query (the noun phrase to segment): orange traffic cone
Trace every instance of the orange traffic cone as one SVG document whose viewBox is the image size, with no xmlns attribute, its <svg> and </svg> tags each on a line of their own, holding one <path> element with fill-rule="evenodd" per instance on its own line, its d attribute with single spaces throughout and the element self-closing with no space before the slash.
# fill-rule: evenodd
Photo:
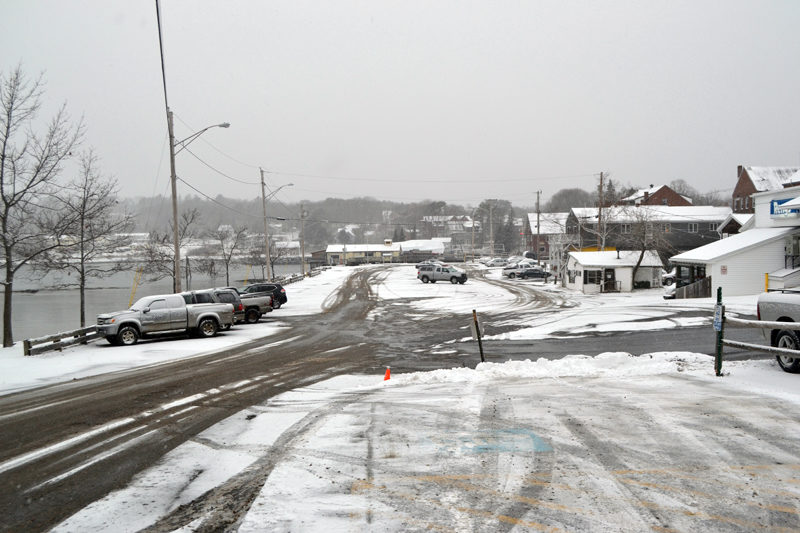
<svg viewBox="0 0 800 533">
<path fill-rule="evenodd" d="M 384 382 L 385 381 L 390 379 L 390 368 L 388 367 L 387 366 L 384 378 Z"/>
</svg>

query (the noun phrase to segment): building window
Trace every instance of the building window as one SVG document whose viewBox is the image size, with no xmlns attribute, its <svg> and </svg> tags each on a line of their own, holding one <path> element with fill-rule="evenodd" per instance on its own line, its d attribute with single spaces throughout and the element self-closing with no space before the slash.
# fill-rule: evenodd
<svg viewBox="0 0 800 533">
<path fill-rule="evenodd" d="M 669 223 L 664 223 L 666 224 L 661 224 L 661 229 L 663 233 L 669 233 L 671 228 Z"/>
<path fill-rule="evenodd" d="M 625 234 L 630 234 L 631 232 L 631 224 L 623 224 L 621 225 L 622 233 Z"/>
<path fill-rule="evenodd" d="M 661 201 L 662 205 L 668 205 L 668 200 L 667 198 L 663 198 Z"/>
<path fill-rule="evenodd" d="M 584 283 L 586 285 L 591 284 L 595 284 L 599 285 L 602 279 L 602 275 L 601 271 L 597 270 L 585 270 Z"/>
<path fill-rule="evenodd" d="M 717 231 L 717 225 L 713 223 L 709 223 L 708 226 L 708 231 L 710 232 Z"/>
<path fill-rule="evenodd" d="M 689 223 L 688 226 L 688 232 L 691 233 L 697 233 L 698 231 L 698 223 Z"/>
<path fill-rule="evenodd" d="M 734 200 L 734 211 L 736 211 L 740 210 L 741 202 L 741 198 L 737 197 Z"/>
</svg>

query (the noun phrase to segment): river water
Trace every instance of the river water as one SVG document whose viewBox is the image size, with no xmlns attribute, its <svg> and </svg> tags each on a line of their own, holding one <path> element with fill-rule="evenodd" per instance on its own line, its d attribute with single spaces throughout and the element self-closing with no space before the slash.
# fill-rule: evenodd
<svg viewBox="0 0 800 533">
<path fill-rule="evenodd" d="M 44 336 L 80 328 L 80 297 L 78 288 L 54 288 L 76 280 L 74 276 L 70 277 L 62 274 L 48 274 L 44 279 L 35 279 L 30 270 L 24 268 L 15 276 L 14 285 L 12 320 L 14 341 Z M 101 279 L 95 278 L 88 280 L 89 287 L 86 291 L 86 326 L 96 323 L 96 314 L 128 308 L 133 290 L 135 271 L 126 271 Z M 136 289 L 133 301 L 146 295 L 172 293 L 172 279 L 149 281 L 143 279 Z M 201 289 L 226 285 L 224 270 L 214 278 L 193 274 L 190 284 L 190 289 Z M 262 278 L 260 267 L 254 271 L 244 266 L 232 267 L 230 277 L 231 285 L 242 286 L 246 279 Z M 300 272 L 302 268 L 298 265 L 275 265 L 275 273 L 278 277 Z M 290 287 L 286 290 L 291 302 Z M 184 279 L 183 290 L 187 289 Z"/>
</svg>

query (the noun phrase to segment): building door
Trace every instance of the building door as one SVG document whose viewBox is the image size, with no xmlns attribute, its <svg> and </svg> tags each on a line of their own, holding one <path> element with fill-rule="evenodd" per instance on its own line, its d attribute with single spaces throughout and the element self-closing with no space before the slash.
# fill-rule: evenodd
<svg viewBox="0 0 800 533">
<path fill-rule="evenodd" d="M 611 268 L 606 268 L 608 269 L 604 269 L 603 280 L 603 292 L 614 292 L 617 290 L 616 285 L 615 273 L 615 269 Z"/>
</svg>

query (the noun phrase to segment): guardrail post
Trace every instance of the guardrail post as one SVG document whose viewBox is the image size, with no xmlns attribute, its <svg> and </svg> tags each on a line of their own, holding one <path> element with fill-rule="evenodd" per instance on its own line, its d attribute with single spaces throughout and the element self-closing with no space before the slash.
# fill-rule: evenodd
<svg viewBox="0 0 800 533">
<path fill-rule="evenodd" d="M 722 303 L 722 287 L 718 287 L 717 296 L 717 303 L 715 309 L 714 327 L 717 331 L 716 338 L 715 371 L 716 376 L 721 376 L 722 358 L 724 327 L 725 318 L 724 313 L 724 306 Z"/>
</svg>

